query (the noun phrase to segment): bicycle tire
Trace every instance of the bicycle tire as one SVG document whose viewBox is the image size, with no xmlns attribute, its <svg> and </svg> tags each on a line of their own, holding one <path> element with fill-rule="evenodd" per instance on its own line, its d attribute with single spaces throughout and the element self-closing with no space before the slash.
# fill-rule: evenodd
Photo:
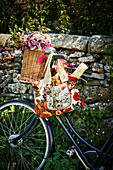
<svg viewBox="0 0 113 170">
<path fill-rule="evenodd" d="M 29 170 L 35 169 L 39 169 L 37 170 L 43 169 L 44 166 L 46 162 L 46 159 L 50 156 L 52 148 L 49 133 L 50 129 L 48 125 L 47 120 L 43 119 L 39 119 L 39 123 L 38 125 L 33 127 L 30 133 L 29 132 L 21 139 L 17 145 L 16 144 L 12 146 L 12 145 L 13 144 L 9 143 L 9 139 L 14 136 L 21 134 L 28 126 L 32 119 L 35 114 L 35 112 L 32 104 L 28 102 L 21 100 L 11 100 L 13 101 L 8 101 L 0 105 L 0 165 L 1 169 L 9 169 L 24 170 L 31 169 Z"/>
</svg>

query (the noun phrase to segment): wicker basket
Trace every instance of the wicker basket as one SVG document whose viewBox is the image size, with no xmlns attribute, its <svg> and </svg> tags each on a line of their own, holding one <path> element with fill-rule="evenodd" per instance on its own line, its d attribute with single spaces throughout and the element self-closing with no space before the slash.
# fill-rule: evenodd
<svg viewBox="0 0 113 170">
<path fill-rule="evenodd" d="M 43 71 L 45 66 L 45 62 L 41 63 L 43 64 L 38 64 L 38 60 L 39 56 L 40 56 L 45 52 L 42 50 L 24 50 L 24 53 L 22 65 L 21 74 L 20 81 L 26 83 L 34 83 L 36 81 L 40 80 L 44 75 L 43 76 Z"/>
</svg>

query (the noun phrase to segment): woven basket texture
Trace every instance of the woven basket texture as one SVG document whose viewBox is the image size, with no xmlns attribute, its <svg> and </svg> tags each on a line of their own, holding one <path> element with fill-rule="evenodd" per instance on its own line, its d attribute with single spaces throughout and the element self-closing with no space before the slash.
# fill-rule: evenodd
<svg viewBox="0 0 113 170">
<path fill-rule="evenodd" d="M 43 50 L 24 50 L 23 60 L 22 65 L 21 74 L 20 81 L 26 83 L 34 83 L 36 81 L 40 80 L 42 76 L 43 77 L 44 76 L 43 71 L 45 66 L 45 62 L 44 62 L 41 64 L 38 63 L 38 59 L 40 55 L 41 56 L 44 52 Z"/>
</svg>

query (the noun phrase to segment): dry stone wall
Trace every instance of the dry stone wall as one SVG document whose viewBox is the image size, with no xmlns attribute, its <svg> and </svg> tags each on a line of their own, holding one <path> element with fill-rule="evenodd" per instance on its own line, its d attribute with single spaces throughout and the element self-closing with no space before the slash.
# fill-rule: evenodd
<svg viewBox="0 0 113 170">
<path fill-rule="evenodd" d="M 109 103 L 110 92 L 109 91 L 109 85 L 107 81 L 107 79 L 110 75 L 109 69 L 109 65 L 107 62 L 108 54 L 105 49 L 113 40 L 113 37 L 107 36 L 105 36 L 95 35 L 91 37 L 75 35 L 59 34 L 50 34 L 52 45 L 57 49 L 57 53 L 61 53 L 65 54 L 69 63 L 76 63 L 76 67 L 82 62 L 83 62 L 87 64 L 88 68 L 91 72 L 91 74 L 85 73 L 83 74 L 82 78 L 83 78 L 88 82 L 84 82 L 80 80 L 77 83 L 77 88 L 80 90 L 84 97 L 85 101 L 86 104 L 91 106 L 96 105 L 100 105 L 101 108 L 102 106 L 102 101 L 104 101 L 103 108 L 108 103 Z M 19 80 L 20 75 L 23 56 L 22 50 L 18 50 L 9 46 L 8 39 L 10 35 L 3 34 L 1 35 L 0 36 L 0 68 L 0 96 L 2 97 L 15 98 L 21 98 L 24 96 L 31 98 L 33 98 L 33 89 L 31 85 L 32 84 L 28 84 L 20 83 Z"/>
</svg>

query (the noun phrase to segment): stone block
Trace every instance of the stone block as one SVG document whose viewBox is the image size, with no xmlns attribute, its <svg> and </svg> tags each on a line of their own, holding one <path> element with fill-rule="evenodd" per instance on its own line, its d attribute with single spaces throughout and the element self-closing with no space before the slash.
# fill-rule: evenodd
<svg viewBox="0 0 113 170">
<path fill-rule="evenodd" d="M 96 80 L 92 79 L 94 80 L 88 80 L 87 83 L 84 83 L 85 85 L 90 86 L 100 86 L 101 85 L 107 87 L 107 81 L 105 80 Z"/>
<path fill-rule="evenodd" d="M 97 72 L 101 74 L 105 73 L 104 72 L 103 68 L 103 64 L 98 63 L 94 63 L 92 66 L 92 71 Z"/>
<path fill-rule="evenodd" d="M 104 67 L 104 69 L 105 71 L 110 73 L 110 67 L 107 63 Z"/>
<path fill-rule="evenodd" d="M 7 41 L 10 37 L 12 35 L 8 34 L 0 34 L 0 46 L 5 46 Z"/>
<path fill-rule="evenodd" d="M 20 82 L 20 74 L 14 73 L 13 76 L 13 82 L 18 83 Z"/>
<path fill-rule="evenodd" d="M 85 56 L 85 52 L 78 52 L 80 51 L 76 52 L 72 54 L 71 54 L 67 57 L 71 59 L 72 57 L 72 59 L 75 58 L 79 58 Z"/>
<path fill-rule="evenodd" d="M 8 89 L 10 93 L 20 94 L 18 93 L 22 94 L 25 94 L 27 90 L 28 90 L 30 85 L 28 85 L 20 83 L 17 83 L 13 84 L 8 84 Z"/>
<path fill-rule="evenodd" d="M 85 36 L 74 35 L 62 34 L 50 34 L 51 40 L 52 43 L 55 48 L 63 48 L 67 49 L 76 50 L 87 52 L 87 48 L 89 37 Z"/>
<path fill-rule="evenodd" d="M 80 62 L 84 62 L 82 63 L 90 62 L 94 62 L 95 60 L 96 59 L 92 56 L 87 56 L 89 57 L 82 57 L 77 60 Z"/>
<path fill-rule="evenodd" d="M 108 35 L 104 36 L 106 35 L 103 36 L 99 35 L 95 35 L 93 36 L 89 39 L 88 48 L 88 52 L 93 53 L 98 53 L 96 54 L 101 53 L 106 53 L 106 50 L 105 47 L 106 49 L 113 40 L 113 36 L 106 36 Z"/>
<path fill-rule="evenodd" d="M 1 77 L 4 79 L 3 82 L 0 83 L 0 88 L 4 88 L 10 81 L 11 83 L 12 77 L 9 75 Z"/>
<path fill-rule="evenodd" d="M 104 78 L 104 74 L 92 73 L 91 75 L 84 73 L 84 76 L 89 78 L 93 78 L 103 80 Z"/>
</svg>

